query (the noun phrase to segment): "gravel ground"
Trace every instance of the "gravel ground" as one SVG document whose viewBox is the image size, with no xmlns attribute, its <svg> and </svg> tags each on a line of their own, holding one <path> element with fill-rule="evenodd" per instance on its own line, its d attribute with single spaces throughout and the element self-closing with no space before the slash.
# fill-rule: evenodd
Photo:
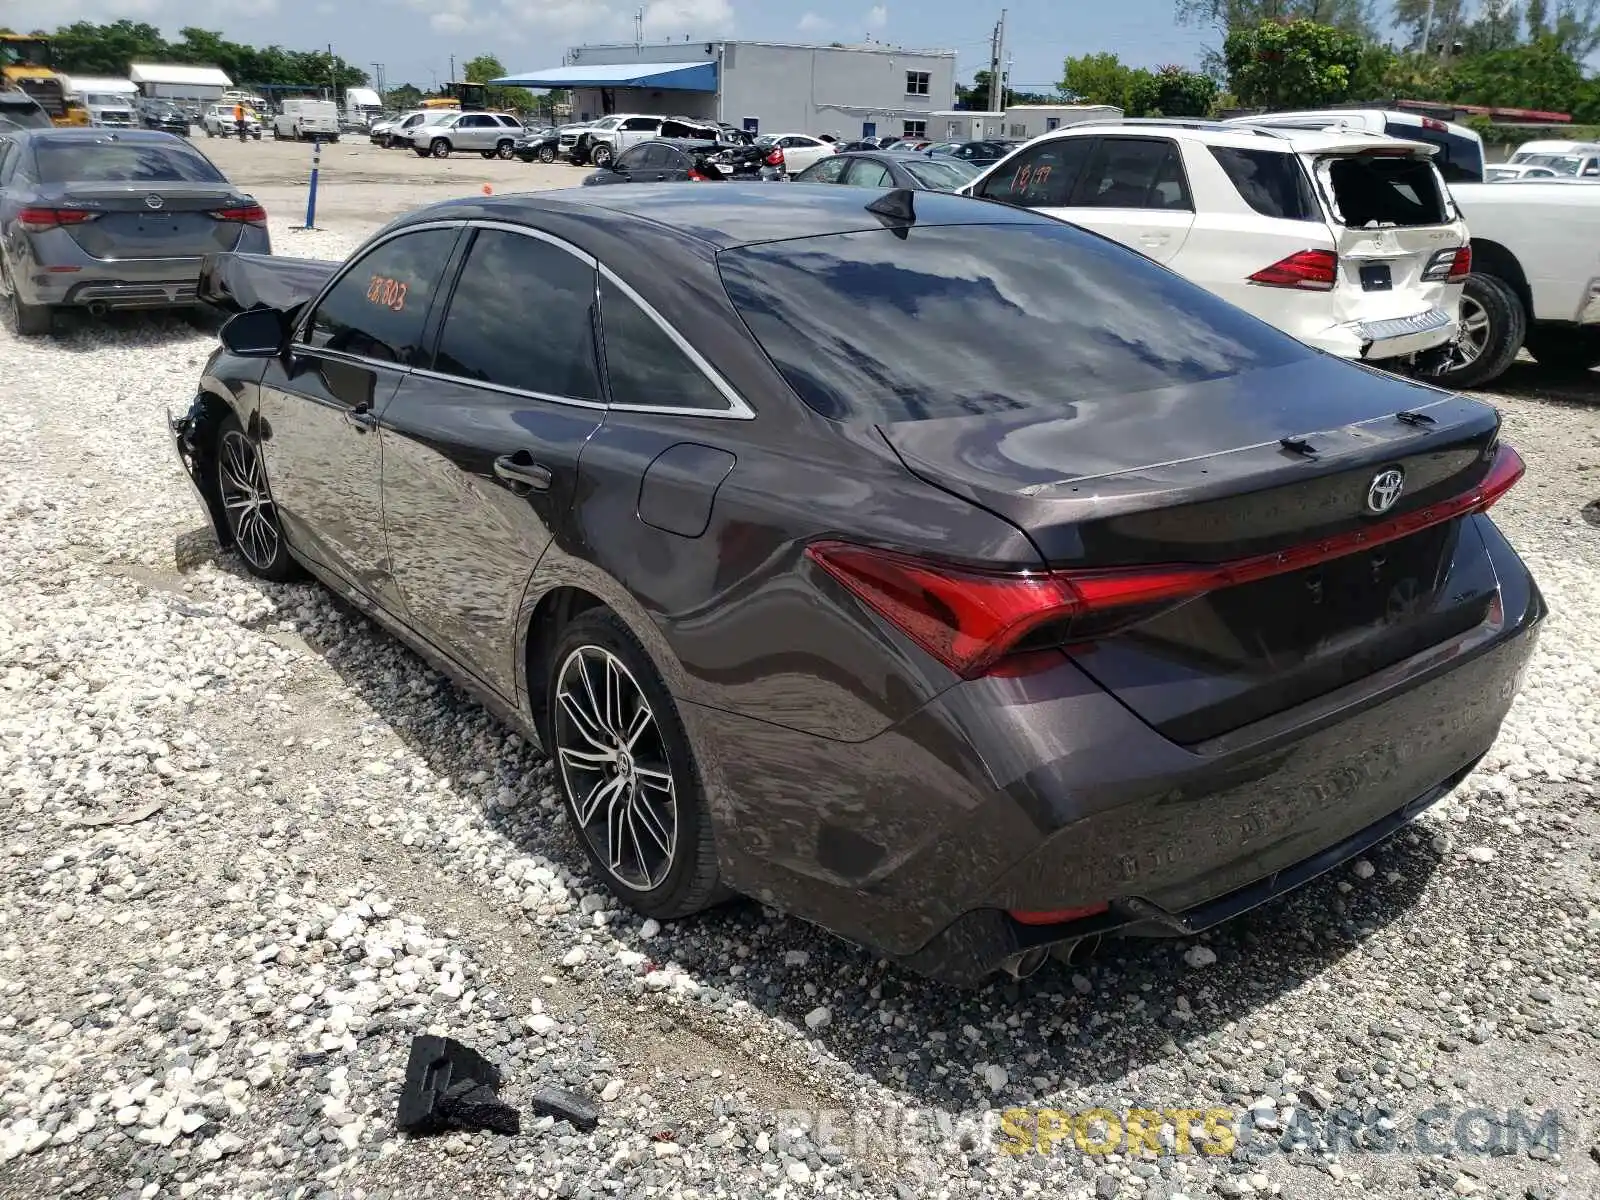
<svg viewBox="0 0 1600 1200">
<path fill-rule="evenodd" d="M 266 586 L 209 552 L 160 419 L 187 404 L 211 336 L 162 317 L 75 327 L 51 342 L 0 341 L 0 1003 L 0 1196 L 739 1196 L 1355 1197 L 1600 1195 L 1600 823 L 1595 804 L 1600 646 L 1600 532 L 1579 513 L 1600 491 L 1600 413 L 1524 366 L 1502 408 L 1531 473 L 1496 513 L 1539 577 L 1554 610 L 1524 690 L 1492 754 L 1448 802 L 1362 861 L 1195 942 L 1112 945 L 1095 961 L 964 994 L 927 985 L 809 927 L 746 902 L 664 929 L 615 908 L 565 831 L 545 760 L 398 644 L 313 585 Z M 501 1065 L 524 1131 L 411 1139 L 392 1128 L 409 1039 L 422 1031 L 456 1036 Z M 1057 1128 L 1031 1110 L 1147 1109 L 1155 1146 L 1108 1148 L 1096 1123 L 1044 1153 L 1006 1154 L 1008 1109 L 1012 1126 Z M 532 1096 L 550 1085 L 584 1094 L 603 1114 L 590 1133 L 531 1114 Z M 346 220 L 326 232 L 273 231 L 281 252 L 341 257 L 368 229 Z M 1239 1138 L 1205 1141 L 1208 1109 L 1242 1125 Z"/>
</svg>

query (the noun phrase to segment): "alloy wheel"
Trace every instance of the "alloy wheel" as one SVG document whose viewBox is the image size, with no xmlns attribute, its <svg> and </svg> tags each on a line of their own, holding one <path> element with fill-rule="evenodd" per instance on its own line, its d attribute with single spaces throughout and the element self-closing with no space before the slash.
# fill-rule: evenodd
<svg viewBox="0 0 1600 1200">
<path fill-rule="evenodd" d="M 552 716 L 552 742 L 576 821 L 597 856 L 617 882 L 634 891 L 649 892 L 662 885 L 672 869 L 678 842 L 677 793 L 660 725 L 637 681 L 618 657 L 600 646 L 584 645 L 573 650 L 562 663 L 557 678 L 555 711 Z"/>
<path fill-rule="evenodd" d="M 237 547 L 252 567 L 260 571 L 269 571 L 279 554 L 281 537 L 273 503 L 267 488 L 264 469 L 258 453 L 242 432 L 231 430 L 224 434 L 220 444 L 219 477 L 222 500 Z"/>
<path fill-rule="evenodd" d="M 1483 354 L 1491 332 L 1489 314 L 1479 302 L 1467 295 L 1463 295 L 1460 302 L 1458 338 L 1452 347 L 1449 365 L 1449 369 L 1458 369 L 1474 363 Z"/>
</svg>

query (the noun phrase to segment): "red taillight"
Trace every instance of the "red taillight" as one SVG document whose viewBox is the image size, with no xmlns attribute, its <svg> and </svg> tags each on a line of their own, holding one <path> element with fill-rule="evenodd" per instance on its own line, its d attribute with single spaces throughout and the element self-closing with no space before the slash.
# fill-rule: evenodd
<svg viewBox="0 0 1600 1200">
<path fill-rule="evenodd" d="M 702 173 L 696 169 L 691 168 L 687 174 L 687 178 L 692 181 L 708 181 L 711 177 Z"/>
<path fill-rule="evenodd" d="M 1433 131 L 1440 132 L 1447 132 L 1447 126 L 1445 122 L 1432 118 L 1423 117 L 1421 123 L 1423 128 Z"/>
<path fill-rule="evenodd" d="M 1214 564 L 1035 572 L 991 572 L 931 562 L 902 554 L 835 542 L 813 543 L 805 553 L 837 581 L 954 672 L 967 678 L 982 675 L 1044 625 L 1061 626 L 1051 644 L 1068 644 L 1074 637 L 1103 636 L 1128 622 L 1149 618 L 1156 606 L 1176 604 L 1206 593 L 1294 572 L 1396 540 L 1464 515 L 1486 510 L 1519 481 L 1526 467 L 1514 449 L 1501 443 L 1482 482 L 1460 495 L 1337 535 L 1266 554 Z"/>
<path fill-rule="evenodd" d="M 37 233 L 53 228 L 75 226 L 95 220 L 100 216 L 100 212 L 77 209 L 62 209 L 42 207 L 25 207 L 18 212 L 16 222 L 26 232 Z"/>
<path fill-rule="evenodd" d="M 1331 290 L 1336 284 L 1338 259 L 1332 251 L 1319 249 L 1299 251 L 1249 276 L 1250 282 L 1268 286 L 1321 291 Z"/>
<path fill-rule="evenodd" d="M 212 211 L 210 215 L 219 221 L 245 223 L 256 225 L 265 225 L 267 221 L 267 213 L 261 205 L 246 205 L 226 208 Z"/>
<path fill-rule="evenodd" d="M 782 167 L 785 162 L 783 151 L 781 147 L 773 146 L 764 160 L 765 165 L 776 167 Z"/>
<path fill-rule="evenodd" d="M 1464 279 L 1472 270 L 1472 254 L 1469 245 L 1455 248 L 1448 248 L 1435 252 L 1428 261 L 1422 275 L 1423 281 L 1430 282 L 1454 281 Z"/>
<path fill-rule="evenodd" d="M 1108 912 L 1110 907 L 1107 901 L 1087 906 L 1057 910 L 1032 911 L 1028 910 L 1008 910 L 1008 915 L 1021 924 L 1031 926 L 1057 924 L 1102 914 Z"/>
</svg>

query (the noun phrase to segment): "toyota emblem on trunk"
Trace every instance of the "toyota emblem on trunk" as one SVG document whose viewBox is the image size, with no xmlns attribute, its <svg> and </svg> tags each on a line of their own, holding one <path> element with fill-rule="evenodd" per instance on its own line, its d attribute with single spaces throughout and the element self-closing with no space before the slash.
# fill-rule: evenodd
<svg viewBox="0 0 1600 1200">
<path fill-rule="evenodd" d="M 146 196 L 144 202 L 149 209 L 158 210 L 163 207 L 164 201 L 162 197 L 158 195 L 152 194 Z"/>
<path fill-rule="evenodd" d="M 1390 510 L 1400 498 L 1405 486 L 1404 472 L 1398 467 L 1392 467 L 1381 471 L 1373 477 L 1369 485 L 1366 496 L 1366 509 L 1373 514 L 1382 514 Z"/>
</svg>

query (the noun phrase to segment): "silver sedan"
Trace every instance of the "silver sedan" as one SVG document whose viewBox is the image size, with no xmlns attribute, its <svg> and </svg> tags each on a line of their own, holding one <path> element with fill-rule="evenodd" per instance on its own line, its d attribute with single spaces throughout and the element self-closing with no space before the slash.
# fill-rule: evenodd
<svg viewBox="0 0 1600 1200">
<path fill-rule="evenodd" d="M 49 333 L 56 310 L 76 307 L 97 314 L 113 308 L 179 308 L 196 304 L 196 282 L 205 256 L 228 251 L 271 253 L 265 210 L 252 197 L 235 188 L 207 158 L 185 140 L 165 132 L 52 128 L 0 131 L 0 283 L 14 330 L 26 336 Z"/>
</svg>

